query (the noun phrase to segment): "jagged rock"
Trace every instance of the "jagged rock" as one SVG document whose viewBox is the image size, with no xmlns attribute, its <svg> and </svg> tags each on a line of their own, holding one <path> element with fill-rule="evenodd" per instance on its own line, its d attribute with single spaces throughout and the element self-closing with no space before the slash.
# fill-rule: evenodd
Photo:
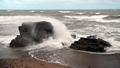
<svg viewBox="0 0 120 68">
<path fill-rule="evenodd" d="M 99 37 L 97 40 L 95 36 L 89 36 L 86 38 L 81 38 L 77 41 L 75 41 L 75 42 L 71 44 L 70 48 L 77 50 L 81 50 L 95 52 L 105 52 L 106 50 L 105 49 L 106 47 L 110 47 L 111 46 L 109 42 L 108 44 L 108 42 L 101 39 Z"/>
<path fill-rule="evenodd" d="M 54 31 L 53 33 L 53 25 L 50 23 L 45 21 L 41 21 L 41 22 L 26 23 L 23 23 L 22 26 L 20 26 L 18 27 L 20 35 L 17 35 L 17 37 L 11 41 L 10 46 L 11 47 L 23 47 L 29 45 L 37 44 L 42 42 L 44 40 L 42 39 L 48 38 L 53 35 Z"/>
</svg>

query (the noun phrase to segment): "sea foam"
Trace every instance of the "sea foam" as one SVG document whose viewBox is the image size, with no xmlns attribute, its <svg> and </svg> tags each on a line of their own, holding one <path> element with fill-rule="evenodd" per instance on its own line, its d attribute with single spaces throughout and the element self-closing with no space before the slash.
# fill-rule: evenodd
<svg viewBox="0 0 120 68">
<path fill-rule="evenodd" d="M 104 23 L 112 23 L 110 22 L 120 23 L 120 20 L 119 19 L 115 20 L 106 20 L 102 18 L 104 18 L 110 16 L 108 15 L 97 15 L 87 16 L 83 15 L 85 16 L 72 16 L 66 15 L 63 17 L 68 18 L 78 20 L 91 21 L 99 22 Z"/>
<path fill-rule="evenodd" d="M 33 46 L 35 45 L 27 47 L 26 49 L 28 50 L 44 47 L 59 48 L 66 47 L 71 46 L 69 45 L 73 42 L 73 38 L 71 36 L 70 32 L 63 23 L 51 17 L 37 16 L 0 16 L 0 20 L 1 18 L 0 22 L 2 22 L 1 26 L 2 25 L 4 24 L 5 25 L 10 25 L 19 26 L 24 22 L 29 22 L 27 23 L 42 21 L 47 21 L 51 23 L 53 25 L 54 29 L 54 33 L 53 37 L 50 37 L 50 38 L 46 40 L 45 38 L 44 41 L 44 42 L 40 44 Z M 11 40 L 15 37 L 13 37 L 12 36 L 16 36 L 17 35 L 19 31 L 17 31 L 16 34 L 12 35 L 10 35 L 12 38 L 7 38 L 8 39 L 9 39 L 9 41 L 7 43 L 8 45 L 10 42 L 10 40 Z M 4 36 L 3 35 L 4 38 L 0 38 L 1 43 L 2 42 L 6 42 L 6 38 L 5 38 L 6 37 L 8 36 Z M 18 27 L 14 27 L 12 29 L 16 29 L 14 30 L 18 29 Z M 10 30 L 11 29 L 8 30 L 9 32 Z M 65 46 L 63 46 L 64 43 Z"/>
</svg>

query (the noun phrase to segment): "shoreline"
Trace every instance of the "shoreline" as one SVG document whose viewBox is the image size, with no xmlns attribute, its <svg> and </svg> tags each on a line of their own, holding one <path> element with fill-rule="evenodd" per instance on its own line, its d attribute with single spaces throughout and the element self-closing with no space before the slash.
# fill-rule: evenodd
<svg viewBox="0 0 120 68">
<path fill-rule="evenodd" d="M 9 49 L 5 49 L 1 50 L 0 55 L 0 68 L 69 68 L 71 67 L 61 65 L 56 63 L 51 63 L 40 60 L 38 60 L 30 56 L 28 52 L 30 51 L 24 51 L 17 49 L 14 50 L 14 49 L 7 48 Z"/>
<path fill-rule="evenodd" d="M 12 52 L 8 53 L 7 54 L 4 50 L 4 52 L 0 52 L 0 68 L 119 68 L 120 66 L 120 53 L 116 54 L 92 54 L 87 52 L 74 50 L 72 49 L 59 49 L 61 50 L 49 51 L 41 51 L 35 54 L 36 58 L 32 57 L 28 54 L 28 51 L 13 50 Z M 58 59 L 62 61 L 63 61 L 63 62 L 68 64 L 68 66 L 65 66 L 61 64 L 53 63 L 52 63 L 47 62 L 40 60 L 35 59 L 40 57 L 44 57 L 43 59 L 47 60 L 49 59 L 53 60 L 52 58 Z M 56 56 L 53 55 L 56 54 Z M 51 55 L 52 57 L 51 59 Z M 42 54 L 43 53 L 45 54 Z"/>
<path fill-rule="evenodd" d="M 71 67 L 60 65 L 61 64 L 49 63 L 44 61 L 38 60 L 32 57 L 27 57 L 29 58 L 22 58 L 8 59 L 10 58 L 6 59 L 1 59 L 0 57 L 0 68 L 69 68 Z"/>
</svg>

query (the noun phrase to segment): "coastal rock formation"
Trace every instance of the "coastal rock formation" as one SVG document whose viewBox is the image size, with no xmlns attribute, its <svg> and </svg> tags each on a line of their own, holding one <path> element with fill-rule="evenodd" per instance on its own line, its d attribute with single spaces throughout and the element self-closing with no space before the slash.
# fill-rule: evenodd
<svg viewBox="0 0 120 68">
<path fill-rule="evenodd" d="M 94 36 L 89 36 L 86 38 L 81 38 L 77 41 L 75 41 L 75 42 L 71 44 L 70 48 L 77 50 L 81 50 L 95 52 L 105 52 L 106 50 L 105 49 L 106 47 L 110 47 L 111 46 L 109 42 L 108 44 L 108 42 L 103 40 L 99 38 L 98 39 Z"/>
<path fill-rule="evenodd" d="M 17 37 L 11 41 L 10 46 L 11 47 L 23 47 L 29 45 L 37 44 L 42 42 L 43 39 L 48 38 L 53 35 L 54 31 L 53 30 L 53 25 L 51 23 L 44 21 L 40 21 L 42 22 L 38 22 L 26 23 L 22 23 L 22 26 L 19 26 L 19 29 L 18 27 L 20 35 L 17 35 Z"/>
</svg>

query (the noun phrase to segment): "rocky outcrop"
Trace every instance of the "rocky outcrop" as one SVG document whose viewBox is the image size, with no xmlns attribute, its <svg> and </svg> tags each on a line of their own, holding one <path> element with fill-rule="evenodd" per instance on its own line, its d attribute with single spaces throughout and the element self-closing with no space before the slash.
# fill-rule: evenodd
<svg viewBox="0 0 120 68">
<path fill-rule="evenodd" d="M 37 22 L 27 23 L 23 23 L 22 26 L 20 26 L 18 27 L 20 35 L 17 35 L 17 37 L 11 41 L 10 46 L 11 47 L 23 47 L 29 45 L 37 44 L 42 42 L 44 40 L 42 39 L 48 38 L 53 35 L 54 31 L 53 33 L 53 25 L 51 23 L 44 21 L 40 21 L 42 22 Z"/>
<path fill-rule="evenodd" d="M 77 50 L 81 50 L 95 52 L 105 52 L 106 50 L 105 49 L 106 47 L 110 47 L 111 46 L 109 42 L 108 44 L 108 42 L 101 39 L 99 37 L 97 40 L 95 36 L 89 36 L 86 38 L 81 38 L 77 41 L 75 41 L 75 42 L 71 44 L 70 48 Z"/>
</svg>

